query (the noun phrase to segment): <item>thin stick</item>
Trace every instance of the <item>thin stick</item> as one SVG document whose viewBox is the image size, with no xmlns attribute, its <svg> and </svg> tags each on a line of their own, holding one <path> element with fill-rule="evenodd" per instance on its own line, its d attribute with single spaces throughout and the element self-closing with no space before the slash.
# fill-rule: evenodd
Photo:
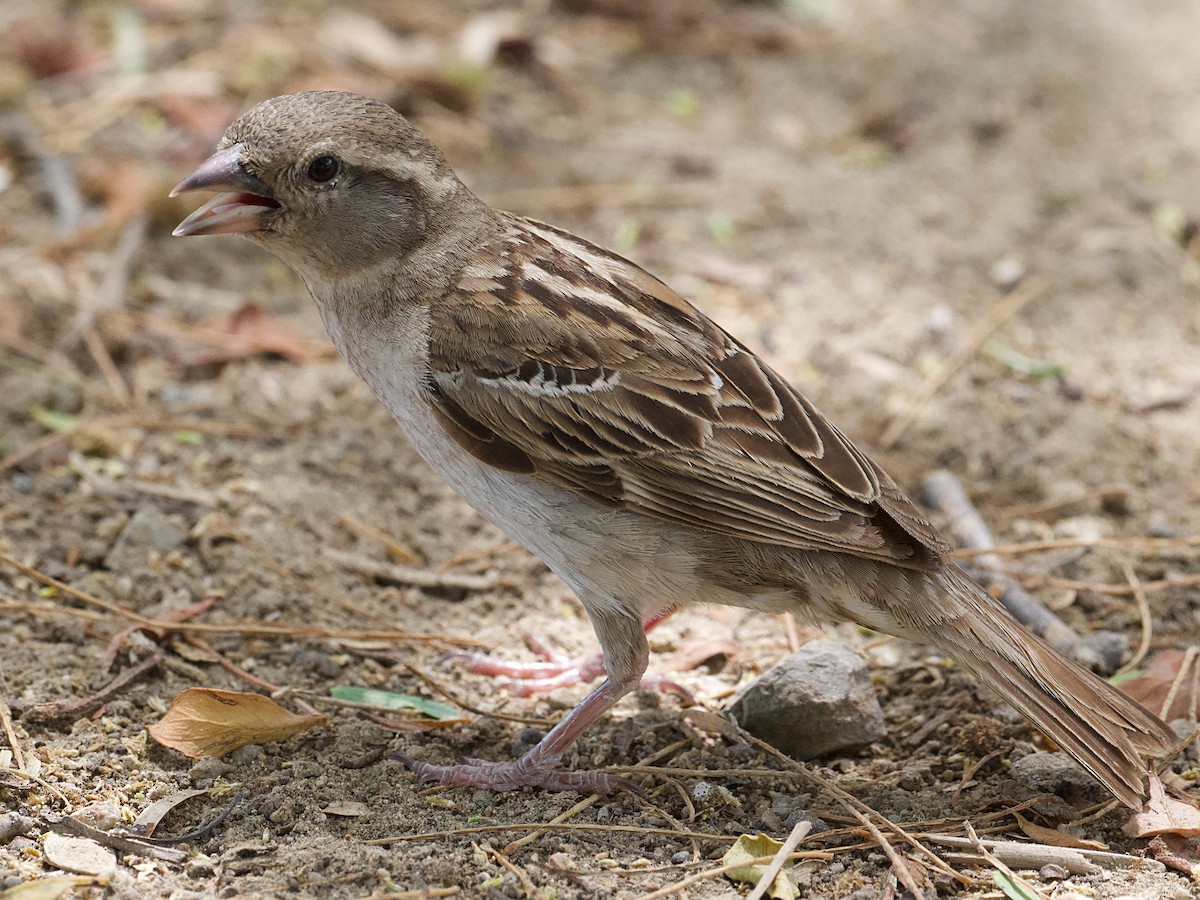
<svg viewBox="0 0 1200 900">
<path fill-rule="evenodd" d="M 928 403 L 959 369 L 971 359 L 991 334 L 1035 299 L 1042 295 L 1050 284 L 1049 278 L 1038 275 L 1032 277 L 1022 285 L 996 302 L 974 325 L 964 343 L 944 361 L 925 381 L 920 387 L 907 410 L 894 418 L 881 437 L 878 444 L 885 449 L 891 449 L 919 417 Z"/>
<path fill-rule="evenodd" d="M 1050 900 L 1047 896 L 1035 886 L 1018 875 L 986 847 L 975 832 L 969 821 L 964 821 L 964 828 L 975 849 L 988 863 L 1008 877 L 1012 883 L 1019 886 L 1030 895 L 1042 900 Z"/>
<path fill-rule="evenodd" d="M 488 846 L 485 851 L 498 863 L 517 878 L 528 897 L 532 900 L 537 896 L 537 889 L 529 875 L 500 852 Z M 477 850 L 481 849 L 473 841 L 472 846 Z"/>
<path fill-rule="evenodd" d="M 496 575 L 482 576 L 449 572 L 439 573 L 422 568 L 383 563 L 355 554 L 326 547 L 322 549 L 325 556 L 344 567 L 384 582 L 422 588 L 435 588 L 479 592 L 509 585 L 509 581 Z"/>
<path fill-rule="evenodd" d="M 408 565 L 417 566 L 422 565 L 423 561 L 419 555 L 406 546 L 399 543 L 385 532 L 366 523 L 361 522 L 348 514 L 342 514 L 338 519 L 339 524 L 356 534 L 371 538 L 383 544 L 386 551 L 389 555 Z"/>
<path fill-rule="evenodd" d="M 1050 539 L 995 546 L 987 548 L 964 548 L 954 551 L 953 556 L 967 558 L 986 554 L 1007 555 L 1018 555 L 1064 549 L 1108 548 L 1130 550 L 1176 550 L 1200 546 L 1200 534 L 1176 538 L 1131 537 L 1127 538 L 1070 538 Z"/>
<path fill-rule="evenodd" d="M 772 855 L 722 865 L 691 876 L 676 884 L 665 887 L 646 895 L 642 900 L 655 900 L 676 893 L 703 881 L 722 875 L 732 870 L 771 863 L 776 857 Z M 796 851 L 785 857 L 785 862 L 805 859 L 830 860 L 835 858 L 833 853 L 826 851 Z"/>
<path fill-rule="evenodd" d="M 254 622 L 239 622 L 223 624 L 166 621 L 147 617 L 61 582 L 6 555 L 0 553 L 0 562 L 43 584 L 54 588 L 71 597 L 144 627 L 170 632 L 204 634 L 233 634 L 262 637 L 302 637 L 359 640 L 376 640 L 421 643 L 446 643 L 454 646 L 473 647 L 487 646 L 481 642 L 466 638 L 454 638 L 437 635 L 422 635 L 396 630 L 338 629 L 321 626 L 296 626 L 276 625 Z M 63 606 L 62 611 L 69 614 L 73 610 Z"/>
<path fill-rule="evenodd" d="M 682 832 L 672 829 L 648 827 L 640 825 L 611 825 L 563 822 L 557 823 L 538 822 L 534 823 L 515 823 L 464 827 L 409 835 L 398 835 L 360 841 L 369 845 L 384 845 L 401 842 L 424 841 L 476 834 L 492 833 L 557 830 L 606 833 L 622 833 L 683 838 L 732 843 L 737 840 L 737 836 L 690 831 Z M 808 856 L 804 858 L 832 858 L 830 854 Z M 763 862 L 769 861 L 770 857 L 765 857 Z"/>
<path fill-rule="evenodd" d="M 0 726 L 2 726 L 17 770 L 24 772 L 25 768 L 25 760 L 15 729 L 11 714 L 11 709 L 4 699 L 0 697 Z"/>
<path fill-rule="evenodd" d="M 421 680 L 433 691 L 460 708 L 475 715 L 498 720 L 511 721 L 516 723 L 546 727 L 553 726 L 553 722 L 540 718 L 507 714 L 497 711 L 487 711 L 468 703 L 447 688 L 438 683 L 429 675 L 411 664 L 406 664 L 406 669 L 414 676 Z"/>
<path fill-rule="evenodd" d="M 781 870 L 786 860 L 796 847 L 807 835 L 811 829 L 812 825 L 811 821 L 800 820 L 794 827 L 786 840 L 781 846 L 757 883 L 747 896 L 747 900 L 761 900 Z"/>
<path fill-rule="evenodd" d="M 1200 646 L 1194 645 L 1188 647 L 1176 675 L 1160 709 L 1159 718 L 1165 721 L 1186 676 L 1200 653 Z M 1194 727 L 1196 713 L 1197 699 L 1194 688 L 1188 706 L 1188 715 Z"/>
<path fill-rule="evenodd" d="M 877 816 L 893 831 L 933 863 L 936 868 L 963 884 L 972 884 L 971 879 L 959 873 L 949 866 L 912 834 L 901 826 L 884 816 L 836 785 L 788 757 L 780 751 L 738 726 L 737 731 L 742 738 L 775 758 L 804 778 L 814 783 L 834 796 L 857 818 L 860 812 Z"/>
<path fill-rule="evenodd" d="M 1133 567 L 1127 558 L 1121 557 L 1120 564 L 1124 575 L 1129 584 L 1137 603 L 1141 622 L 1141 635 L 1138 647 L 1127 663 L 1118 670 L 1117 675 L 1127 672 L 1137 667 L 1146 656 L 1150 648 L 1153 626 L 1149 601 Z"/>
</svg>

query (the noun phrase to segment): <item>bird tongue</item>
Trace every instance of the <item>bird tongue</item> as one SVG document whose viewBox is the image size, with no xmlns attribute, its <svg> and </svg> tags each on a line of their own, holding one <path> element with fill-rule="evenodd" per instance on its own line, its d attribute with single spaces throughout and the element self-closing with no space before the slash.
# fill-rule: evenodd
<svg viewBox="0 0 1200 900">
<path fill-rule="evenodd" d="M 205 234 L 244 233 L 262 230 L 263 216 L 273 210 L 281 209 L 281 204 L 274 199 L 247 192 L 225 192 L 217 195 L 189 215 L 172 233 L 176 236 L 187 236 Z"/>
</svg>

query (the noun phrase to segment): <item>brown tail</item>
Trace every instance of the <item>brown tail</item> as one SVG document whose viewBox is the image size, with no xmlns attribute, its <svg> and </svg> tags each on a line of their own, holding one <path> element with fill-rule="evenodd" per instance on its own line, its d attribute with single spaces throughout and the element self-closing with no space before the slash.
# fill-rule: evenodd
<svg viewBox="0 0 1200 900">
<path fill-rule="evenodd" d="M 1133 700 L 1021 628 L 1002 607 L 956 567 L 950 566 L 938 575 L 949 593 L 963 601 L 967 613 L 942 621 L 940 647 L 1029 718 L 1127 806 L 1138 809 L 1145 794 L 1146 759 L 1166 755 L 1178 740 L 1166 724 Z"/>
</svg>

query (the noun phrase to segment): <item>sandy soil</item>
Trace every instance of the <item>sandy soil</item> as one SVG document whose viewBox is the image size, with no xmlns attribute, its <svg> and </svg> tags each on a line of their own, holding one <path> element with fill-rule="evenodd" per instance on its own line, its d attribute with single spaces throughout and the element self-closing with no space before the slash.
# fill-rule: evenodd
<svg viewBox="0 0 1200 900">
<path fill-rule="evenodd" d="M 209 634 L 212 649 L 263 681 L 325 697 L 335 683 L 431 695 L 424 673 L 469 705 L 542 724 L 474 717 L 463 727 L 401 733 L 314 699 L 333 727 L 198 764 L 147 740 L 146 729 L 187 686 L 253 689 L 208 655 L 172 639 L 159 666 L 86 716 L 53 722 L 22 715 L 33 703 L 83 698 L 150 651 L 152 639 L 124 638 L 113 661 L 105 652 L 126 623 L 108 612 L 81 618 L 81 604 L 6 567 L 0 573 L 0 697 L 14 709 L 16 739 L 44 784 L 0 773 L 0 809 L 33 816 L 107 804 L 125 821 L 178 788 L 221 788 L 178 807 L 159 828 L 180 834 L 211 820 L 240 788 L 251 795 L 179 865 L 128 857 L 106 890 L 109 897 L 380 896 L 425 888 L 496 897 L 640 896 L 702 871 L 742 832 L 787 833 L 790 815 L 806 809 L 836 830 L 855 823 L 839 801 L 668 696 L 631 697 L 577 746 L 571 764 L 624 767 L 676 745 L 657 765 L 735 773 L 644 777 L 649 798 L 606 797 L 572 815 L 570 824 L 633 829 L 551 829 L 499 861 L 496 851 L 579 802 L 574 794 L 420 791 L 398 763 L 363 758 L 391 746 L 431 759 L 512 754 L 583 696 L 580 688 L 519 700 L 438 661 L 461 638 L 522 655 L 521 634 L 545 635 L 568 653 L 589 650 L 592 634 L 578 602 L 539 562 L 508 543 L 425 470 L 385 413 L 328 348 L 303 286 L 277 262 L 235 238 L 174 241 L 168 231 L 190 207 L 162 199 L 240 110 L 271 94 L 320 85 L 364 90 L 394 101 L 437 141 L 481 195 L 620 249 L 670 283 L 770 359 L 909 487 L 937 466 L 957 473 L 1002 543 L 1051 537 L 1200 534 L 1200 277 L 1200 58 L 1193 49 L 1200 11 L 1184 2 L 1009 4 L 996 2 L 658 3 L 588 0 L 519 4 L 382 2 L 205 8 L 182 0 L 146 0 L 117 10 L 86 3 L 68 21 L 40 4 L 12 2 L 0 18 L 25 36 L 0 53 L 0 169 L 13 177 L 0 196 L 0 553 L 143 616 L 165 617 L 207 597 L 217 602 L 193 621 L 407 631 L 439 637 L 432 642 Z M 1039 739 L 967 678 L 923 649 L 843 629 L 835 633 L 869 658 L 891 732 L 887 740 L 814 769 L 890 819 L 924 831 L 956 831 L 964 818 L 1018 836 L 1012 816 L 986 817 L 1035 796 L 1007 772 Z M 780 621 L 729 609 L 688 609 L 654 633 L 654 670 L 708 639 L 732 638 L 737 647 L 678 675 L 708 710 L 790 650 Z M 887 857 L 869 838 L 831 830 L 803 844 L 833 856 L 794 867 L 804 897 L 900 897 Z M 1200 572 L 1196 551 L 1127 550 L 1013 556 L 1012 574 L 1125 586 L 1124 559 L 1143 583 Z M 347 514 L 414 552 L 423 570 L 490 577 L 485 590 L 387 584 L 329 557 L 328 548 L 387 562 L 385 545 L 342 524 Z M 895 443 L 880 438 L 1013 284 L 1036 295 L 953 374 Z M 1139 644 L 1139 611 L 1132 595 L 1058 586 L 1035 590 L 1081 632 L 1113 628 Z M 1038 882 L 1048 896 L 1188 897 L 1186 876 L 1146 869 Z M 1200 590 L 1193 584 L 1148 593 L 1153 649 L 1196 644 Z M 199 327 L 252 302 L 265 311 L 267 346 L 280 348 L 282 323 L 304 339 L 299 360 L 248 352 Z M 34 839 L 0 845 L 0 888 L 49 873 Z M 95 217 L 68 229 L 49 158 L 65 161 Z M 1026 815 L 1053 827 L 1105 797 L 1099 787 L 1037 804 Z M 1082 827 L 1083 836 L 1140 855 L 1119 810 Z M 990 870 L 961 868 L 979 882 L 960 886 L 929 867 L 930 891 L 995 898 Z M 131 20 L 145 43 L 147 80 L 115 75 Z M 35 78 L 51 38 L 85 57 L 64 75 Z M 719 876 L 685 888 L 688 898 L 733 896 L 738 889 Z M 995 748 L 1003 749 L 955 796 L 966 769 Z M 1063 376 L 1026 374 L 1024 357 L 1062 367 Z M 700 780 L 725 788 L 706 804 L 693 799 Z M 363 804 L 354 818 L 321 812 L 347 800 Z M 409 838 L 479 825 L 479 833 Z"/>
</svg>

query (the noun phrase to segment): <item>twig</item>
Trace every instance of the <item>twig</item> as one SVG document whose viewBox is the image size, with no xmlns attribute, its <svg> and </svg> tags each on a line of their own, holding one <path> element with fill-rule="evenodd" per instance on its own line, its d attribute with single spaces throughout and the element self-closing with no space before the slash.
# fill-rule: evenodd
<svg viewBox="0 0 1200 900">
<path fill-rule="evenodd" d="M 689 877 L 676 884 L 665 887 L 646 895 L 642 900 L 657 900 L 686 889 L 697 883 L 722 875 L 732 870 L 771 863 L 776 857 L 771 855 L 721 865 Z M 797 851 L 789 854 L 783 862 L 805 859 L 830 860 L 835 858 L 833 853 L 826 851 Z"/>
<path fill-rule="evenodd" d="M 165 651 L 161 648 L 157 648 L 154 652 L 138 663 L 120 672 L 105 686 L 87 698 L 70 701 L 57 701 L 32 705 L 24 711 L 23 718 L 33 721 L 47 721 L 83 717 L 98 709 L 113 696 L 129 684 L 156 668 L 162 661 Z"/>
<path fill-rule="evenodd" d="M 221 666 L 232 674 L 253 686 L 267 691 L 272 694 L 278 693 L 282 688 L 258 677 L 238 666 L 218 651 L 209 643 L 194 635 L 186 635 L 182 637 L 186 643 L 208 654 Z"/>
<path fill-rule="evenodd" d="M 455 573 L 440 573 L 421 568 L 384 563 L 361 556 L 332 548 L 323 548 L 324 555 L 344 567 L 384 582 L 429 589 L 446 589 L 473 592 L 487 591 L 497 587 L 510 585 L 510 581 L 493 574 L 484 576 Z"/>
<path fill-rule="evenodd" d="M 963 790 L 978 771 L 988 762 L 1006 752 L 1008 748 L 1001 748 L 995 749 L 965 768 L 963 775 L 953 793 L 951 799 L 951 805 L 957 807 Z"/>
<path fill-rule="evenodd" d="M 747 900 L 761 900 L 776 878 L 788 857 L 811 830 L 812 821 L 800 820 L 794 827 L 788 837 L 781 846 L 757 883 L 747 896 Z"/>
<path fill-rule="evenodd" d="M 16 734 L 10 707 L 4 699 L 0 698 L 0 723 L 2 727 L 17 770 L 24 773 L 25 767 L 25 758 Z"/>
<path fill-rule="evenodd" d="M 425 841 L 477 834 L 492 833 L 557 830 L 609 833 L 622 833 L 683 838 L 732 843 L 738 839 L 734 836 L 691 831 L 683 832 L 674 829 L 647 827 L 640 825 L 611 825 L 565 822 L 553 824 L 545 822 L 530 823 L 513 823 L 464 827 L 409 835 L 398 835 L 360 841 L 369 845 L 384 845 L 401 842 Z M 814 856 L 810 858 L 830 858 L 830 854 L 823 856 Z"/>
<path fill-rule="evenodd" d="M 158 846 L 146 839 L 94 828 L 70 816 L 42 815 L 41 821 L 50 830 L 60 834 L 83 837 L 125 853 L 130 853 L 178 864 L 186 861 L 188 854 L 184 851 Z"/>
<path fill-rule="evenodd" d="M 414 676 L 422 681 L 433 691 L 462 709 L 475 715 L 496 720 L 511 721 L 516 723 L 546 727 L 554 723 L 540 718 L 507 714 L 497 711 L 488 711 L 468 703 L 439 683 L 426 673 L 411 664 L 406 664 L 406 669 Z"/>
<path fill-rule="evenodd" d="M 510 855 L 525 845 L 537 840 L 555 827 L 562 825 L 579 813 L 596 803 L 600 798 L 600 794 L 592 794 L 578 802 L 565 811 L 546 823 L 544 828 L 532 832 L 511 842 L 500 851 L 506 856 Z"/>
<path fill-rule="evenodd" d="M 420 566 L 423 561 L 419 555 L 406 546 L 399 543 L 385 532 L 368 524 L 359 521 L 348 514 L 344 514 L 338 517 L 339 524 L 356 534 L 368 537 L 383 544 L 386 551 L 390 556 L 400 559 L 403 563 L 414 566 Z"/>
<path fill-rule="evenodd" d="M 534 900 L 539 892 L 531 879 L 524 869 L 520 868 L 500 852 L 488 846 L 485 851 L 498 863 L 517 878 L 530 900 Z M 476 850 L 480 849 L 478 845 L 473 842 L 473 846 Z"/>
<path fill-rule="evenodd" d="M 777 749 L 736 725 L 737 732 L 742 739 L 752 744 L 775 758 L 801 776 L 834 796 L 858 819 L 860 813 L 875 815 L 895 833 L 933 863 L 936 868 L 963 884 L 972 884 L 970 879 L 950 867 L 911 833 L 901 826 L 876 811 L 841 788 L 787 756 Z"/>
<path fill-rule="evenodd" d="M 1003 555 L 1018 555 L 1065 549 L 1106 548 L 1128 550 L 1164 551 L 1200 547 L 1200 534 L 1176 538 L 1131 537 L 1127 538 L 1056 538 L 980 548 L 964 547 L 953 552 L 956 557 L 972 557 L 986 554 Z"/>
<path fill-rule="evenodd" d="M 442 643 L 463 647 L 481 647 L 486 645 L 479 641 L 467 638 L 454 638 L 438 635 L 422 635 L 396 630 L 338 629 L 321 626 L 299 626 L 277 625 L 255 622 L 238 622 L 221 624 L 166 621 L 147 617 L 73 587 L 26 565 L 4 554 L 0 554 L 0 562 L 42 583 L 91 606 L 97 607 L 121 618 L 145 627 L 159 629 L 165 633 L 224 634 L 263 637 L 321 638 L 355 640 L 376 640 L 421 643 Z M 61 611 L 67 615 L 78 611 L 62 606 Z"/>
<path fill-rule="evenodd" d="M 959 369 L 971 359 L 991 334 L 1035 299 L 1045 292 L 1050 282 L 1045 276 L 1036 275 L 996 302 L 974 325 L 966 340 L 926 379 L 917 392 L 907 410 L 894 418 L 881 437 L 879 443 L 884 449 L 892 448 L 917 419 L 928 403 Z"/>
<path fill-rule="evenodd" d="M 1121 557 L 1120 564 L 1124 575 L 1131 588 L 1138 607 L 1141 625 L 1141 635 L 1138 647 L 1127 663 L 1118 670 L 1117 675 L 1129 671 L 1137 667 L 1149 652 L 1153 630 L 1152 616 L 1146 593 L 1141 584 L 1132 565 L 1127 558 Z"/>
<path fill-rule="evenodd" d="M 183 843 L 194 843 L 206 837 L 218 828 L 251 792 L 246 788 L 237 793 L 229 804 L 210 821 L 201 825 L 193 830 L 179 835 L 149 836 L 139 839 L 156 845 L 165 845 Z"/>
<path fill-rule="evenodd" d="M 1030 896 L 1036 897 L 1040 900 L 1050 900 L 1047 896 L 1035 886 L 1018 875 L 1007 865 L 986 847 L 980 839 L 969 822 L 963 822 L 968 837 L 976 851 L 991 865 L 1006 876 L 1013 884 L 1017 885 Z"/>
<path fill-rule="evenodd" d="M 961 544 L 972 552 L 980 569 L 972 571 L 972 577 L 1001 602 L 1017 620 L 1060 651 L 1071 653 L 1081 644 L 1081 636 L 1023 589 L 1013 578 L 1006 573 L 999 557 L 990 551 L 995 545 L 990 530 L 966 493 L 957 477 L 945 470 L 934 470 L 923 479 L 922 492 L 927 502 L 949 519 L 949 526 Z"/>
<path fill-rule="evenodd" d="M 1006 864 L 1018 869 L 1038 869 L 1049 863 L 1058 864 L 1072 874 L 1095 874 L 1100 868 L 1119 869 L 1137 868 L 1153 862 L 1142 857 L 1111 852 L 1062 847 L 1044 844 L 1004 840 L 971 839 L 949 834 L 924 834 L 928 840 L 942 846 L 965 849 L 974 849 L 977 843 Z"/>
</svg>

